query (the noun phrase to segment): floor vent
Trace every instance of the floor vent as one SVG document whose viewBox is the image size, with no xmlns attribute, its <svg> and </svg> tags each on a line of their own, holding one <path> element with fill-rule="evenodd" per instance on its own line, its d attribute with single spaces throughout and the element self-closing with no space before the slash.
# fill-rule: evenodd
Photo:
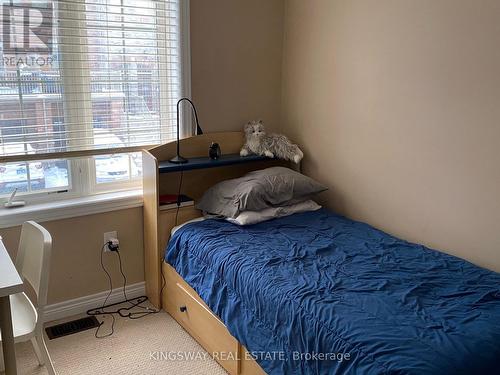
<svg viewBox="0 0 500 375">
<path fill-rule="evenodd" d="M 50 327 L 46 327 L 46 332 L 49 339 L 53 339 L 65 336 L 86 330 L 98 327 L 99 323 L 95 316 L 87 317 L 67 322 Z"/>
</svg>

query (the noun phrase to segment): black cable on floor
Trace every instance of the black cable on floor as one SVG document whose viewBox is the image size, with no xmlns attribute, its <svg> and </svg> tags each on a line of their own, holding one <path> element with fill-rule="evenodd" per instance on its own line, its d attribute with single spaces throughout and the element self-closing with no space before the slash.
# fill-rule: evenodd
<svg viewBox="0 0 500 375">
<path fill-rule="evenodd" d="M 100 322 L 100 323 L 96 330 L 95 335 L 96 338 L 105 338 L 114 334 L 115 316 L 117 314 L 121 317 L 131 319 L 138 319 L 148 315 L 158 313 L 160 310 L 152 309 L 146 306 L 141 305 L 148 300 L 148 296 L 142 296 L 135 298 L 129 299 L 126 293 L 127 278 L 124 272 L 120 253 L 118 249 L 114 251 L 117 254 L 119 262 L 119 269 L 123 279 L 123 284 L 122 291 L 124 300 L 119 302 L 107 305 L 107 302 L 113 291 L 112 279 L 103 262 L 103 256 L 104 250 L 108 243 L 105 243 L 101 249 L 100 260 L 101 267 L 107 276 L 110 290 L 105 299 L 101 308 L 96 308 L 88 310 L 86 315 L 96 316 L 100 315 L 103 316 L 110 315 L 112 319 L 110 332 L 99 337 L 99 331 L 104 322 Z M 183 171 L 181 171 L 177 195 L 177 205 L 175 217 L 175 226 L 178 226 L 178 218 L 181 201 L 181 194 L 183 179 Z M 162 286 L 160 292 L 160 297 L 166 285 L 166 281 L 162 266 L 161 266 Z M 114 310 L 105 310 L 111 307 L 125 303 L 126 302 L 130 303 L 130 307 L 124 307 Z M 136 307 L 142 308 L 145 311 L 137 312 L 129 311 Z M 162 262 L 164 260 L 166 253 L 166 248 L 163 254 Z"/>
<path fill-rule="evenodd" d="M 104 249 L 107 245 L 107 243 L 102 246 L 100 254 L 100 264 L 102 269 L 107 276 L 109 284 L 109 292 L 106 297 L 101 308 L 103 312 L 109 298 L 113 291 L 112 280 L 111 276 L 108 271 L 104 265 L 103 261 L 103 257 Z M 111 336 L 114 332 L 115 316 L 111 314 L 112 321 L 110 333 L 99 337 L 99 331 L 104 322 L 100 322 L 100 323 L 96 330 L 95 335 L 96 338 L 103 338 Z M 103 313 L 96 314 L 92 314 L 88 313 L 92 310 L 87 311 L 87 315 L 104 315 L 102 316 L 108 315 Z"/>
<path fill-rule="evenodd" d="M 117 311 L 119 315 L 123 317 L 127 317 L 131 319 L 137 319 L 147 315 L 156 313 L 160 310 L 152 309 L 146 306 L 140 305 L 147 300 L 146 296 L 139 297 L 134 299 L 129 299 L 126 293 L 126 288 L 127 280 L 126 276 L 123 271 L 121 256 L 119 250 L 115 250 L 118 256 L 119 262 L 119 269 L 123 279 L 123 288 L 124 302 L 128 302 L 134 307 L 138 307 L 146 311 L 141 312 L 132 312 L 125 314 L 121 311 L 131 310 L 126 308 L 118 309 Z M 136 299 L 136 303 L 131 302 Z"/>
<path fill-rule="evenodd" d="M 122 292 L 125 300 L 111 304 L 106 304 L 113 291 L 112 279 L 110 274 L 104 265 L 103 258 L 104 248 L 109 244 L 107 243 L 101 248 L 100 259 L 101 268 L 107 276 L 110 290 L 107 295 L 101 307 L 88 310 L 86 315 L 97 316 L 99 315 L 104 316 L 109 315 L 112 319 L 110 332 L 100 336 L 99 332 L 104 323 L 104 321 L 100 323 L 96 330 L 95 335 L 96 338 L 104 338 L 113 335 L 114 331 L 114 326 L 116 321 L 115 316 L 117 313 L 120 317 L 132 319 L 138 319 L 151 314 L 156 314 L 160 310 L 152 309 L 146 306 L 141 305 L 148 300 L 147 295 L 129 299 L 127 296 L 126 291 L 127 278 L 124 272 L 120 253 L 118 249 L 114 251 L 117 254 L 119 262 L 119 269 L 123 279 L 123 283 Z M 126 301 L 131 305 L 114 310 L 106 310 L 112 307 L 125 303 Z M 138 307 L 144 310 L 140 312 L 129 311 L 136 307 Z"/>
</svg>

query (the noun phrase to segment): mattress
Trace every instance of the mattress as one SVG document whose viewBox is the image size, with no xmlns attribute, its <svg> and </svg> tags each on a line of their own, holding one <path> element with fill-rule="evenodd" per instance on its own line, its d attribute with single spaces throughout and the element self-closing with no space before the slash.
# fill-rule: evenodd
<svg viewBox="0 0 500 375">
<path fill-rule="evenodd" d="M 174 235 L 177 230 L 188 224 L 205 220 L 205 217 L 201 216 L 187 221 L 172 228 L 170 234 L 171 238 Z"/>
<path fill-rule="evenodd" d="M 363 223 L 350 220 L 324 209 L 314 212 L 302 213 L 245 227 L 218 220 L 207 220 L 186 224 L 177 230 L 168 244 L 166 259 L 226 325 L 231 334 L 241 342 L 268 374 L 484 374 L 497 372 L 500 361 L 500 274 L 481 268 L 459 258 L 399 239 Z"/>
</svg>

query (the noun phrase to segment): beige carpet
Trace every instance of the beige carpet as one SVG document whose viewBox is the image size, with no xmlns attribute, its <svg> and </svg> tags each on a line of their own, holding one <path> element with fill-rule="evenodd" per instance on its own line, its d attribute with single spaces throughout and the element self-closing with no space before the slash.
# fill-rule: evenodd
<svg viewBox="0 0 500 375">
<path fill-rule="evenodd" d="M 94 329 L 55 339 L 46 341 L 57 373 L 61 375 L 79 375 L 138 374 L 143 375 L 156 374 L 225 375 L 226 373 L 214 360 L 210 358 L 199 344 L 168 315 L 164 311 L 136 320 L 117 318 L 113 336 L 98 340 L 94 336 Z M 43 375 L 47 374 L 45 367 L 39 367 L 30 343 L 18 343 L 16 349 L 19 375 Z M 100 329 L 103 334 L 111 318 L 105 318 L 106 325 Z"/>
</svg>

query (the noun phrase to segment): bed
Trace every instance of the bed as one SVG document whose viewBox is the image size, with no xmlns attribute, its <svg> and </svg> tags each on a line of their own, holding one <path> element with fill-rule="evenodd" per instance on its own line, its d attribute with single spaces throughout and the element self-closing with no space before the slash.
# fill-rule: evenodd
<svg viewBox="0 0 500 375">
<path fill-rule="evenodd" d="M 366 224 L 350 220 L 325 209 L 321 209 L 244 227 L 213 219 L 188 223 L 177 229 L 169 241 L 164 266 L 169 272 L 167 285 L 175 284 L 198 299 L 192 308 L 205 309 L 221 326 L 215 326 L 210 337 L 222 337 L 218 330 L 223 326 L 267 374 L 491 374 L 497 372 L 500 361 L 500 274 L 476 266 L 461 259 L 396 238 Z M 212 329 L 200 321 L 187 328 L 203 345 L 203 338 L 197 337 L 197 330 Z M 188 308 L 172 306 L 166 308 L 179 322 Z M 176 300 L 175 291 L 169 288 L 165 297 Z M 236 361 L 234 373 L 245 373 L 238 365 Z"/>
</svg>

